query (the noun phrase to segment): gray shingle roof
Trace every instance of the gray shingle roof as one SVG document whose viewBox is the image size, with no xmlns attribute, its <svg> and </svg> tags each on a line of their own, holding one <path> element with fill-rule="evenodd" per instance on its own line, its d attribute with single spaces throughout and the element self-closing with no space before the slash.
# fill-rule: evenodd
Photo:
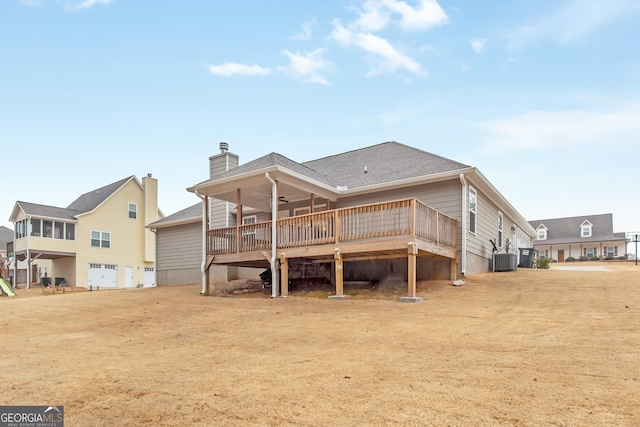
<svg viewBox="0 0 640 427">
<path fill-rule="evenodd" d="M 66 208 L 44 205 L 21 201 L 16 202 L 27 215 L 38 217 L 55 218 L 65 220 L 75 220 L 77 215 L 92 211 L 126 183 L 130 180 L 136 177 L 131 176 L 92 191 L 86 193 L 82 195 L 73 202 Z"/>
<path fill-rule="evenodd" d="M 202 201 L 193 205 L 161 219 L 152 223 L 147 226 L 153 228 L 169 223 L 186 221 L 192 219 L 202 219 Z"/>
<path fill-rule="evenodd" d="M 67 209 L 78 211 L 79 213 L 83 213 L 92 211 L 102 203 L 110 196 L 128 181 L 134 178 L 134 176 L 130 176 L 126 178 L 100 188 L 86 193 L 82 195 L 69 205 Z"/>
<path fill-rule="evenodd" d="M 37 217 L 52 218 L 56 218 L 66 220 L 74 220 L 76 215 L 82 212 L 73 209 L 63 208 L 26 202 L 18 200 L 17 205 L 19 205 L 26 215 Z"/>
<path fill-rule="evenodd" d="M 396 181 L 464 169 L 470 166 L 396 142 L 392 141 L 315 160 L 299 163 L 277 153 L 271 153 L 213 177 L 205 182 L 215 181 L 240 175 L 273 166 L 280 166 L 309 178 L 333 187 L 342 186 L 352 189 L 372 185 L 388 183 Z M 366 167 L 368 173 L 363 173 Z"/>
<path fill-rule="evenodd" d="M 529 221 L 533 228 L 537 229 L 542 223 L 547 229 L 547 240 L 536 240 L 533 244 L 538 245 L 566 244 L 571 243 L 625 240 L 625 233 L 613 233 L 613 218 L 611 213 L 604 214 L 537 220 Z M 586 221 L 592 224 L 592 237 L 581 237 L 581 225 Z"/>
<path fill-rule="evenodd" d="M 412 147 L 392 141 L 303 163 L 306 166 L 332 178 L 338 185 L 346 186 L 350 189 L 402 180 L 468 168 L 470 166 Z"/>
<path fill-rule="evenodd" d="M 264 156 L 212 177 L 208 180 L 204 181 L 200 184 L 211 181 L 215 181 L 240 175 L 254 171 L 267 168 L 274 166 L 281 166 L 291 171 L 327 184 L 334 186 L 333 181 L 326 176 L 308 167 L 291 160 L 286 157 L 274 152 Z"/>
</svg>

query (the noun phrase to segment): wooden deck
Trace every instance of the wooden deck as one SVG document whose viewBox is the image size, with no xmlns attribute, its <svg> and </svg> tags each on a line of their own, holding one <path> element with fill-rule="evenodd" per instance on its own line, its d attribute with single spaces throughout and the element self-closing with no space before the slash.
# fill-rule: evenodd
<svg viewBox="0 0 640 427">
<path fill-rule="evenodd" d="M 455 259 L 457 247 L 457 221 L 415 199 L 393 201 L 331 210 L 276 220 L 277 258 L 309 257 L 318 259 L 333 258 L 337 249 L 344 256 L 365 259 L 406 256 L 408 244 L 414 244 L 418 255 L 434 255 Z M 271 255 L 272 245 L 272 221 L 208 230 L 207 235 L 207 254 L 212 264 L 240 265 L 251 266 L 263 265 Z"/>
</svg>

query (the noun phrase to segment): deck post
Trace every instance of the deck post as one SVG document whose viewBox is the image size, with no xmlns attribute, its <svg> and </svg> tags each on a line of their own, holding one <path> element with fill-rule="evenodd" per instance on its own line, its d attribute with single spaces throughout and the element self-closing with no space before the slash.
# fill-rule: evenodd
<svg viewBox="0 0 640 427">
<path fill-rule="evenodd" d="M 401 297 L 401 302 L 417 302 L 422 300 L 422 298 L 416 296 L 417 257 L 418 248 L 415 242 L 409 242 L 408 245 L 408 297 Z"/>
<path fill-rule="evenodd" d="M 335 268 L 336 284 L 336 294 L 328 297 L 331 299 L 345 299 L 343 288 L 343 260 L 339 248 L 336 248 L 334 251 Z"/>
<path fill-rule="evenodd" d="M 281 296 L 284 297 L 288 296 L 288 260 L 285 253 L 280 254 L 280 272 L 281 292 Z"/>
</svg>

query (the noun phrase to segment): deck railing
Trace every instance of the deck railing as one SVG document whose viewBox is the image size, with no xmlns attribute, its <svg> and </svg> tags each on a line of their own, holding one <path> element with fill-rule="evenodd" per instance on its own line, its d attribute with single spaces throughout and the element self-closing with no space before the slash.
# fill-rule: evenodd
<svg viewBox="0 0 640 427">
<path fill-rule="evenodd" d="M 438 211 L 415 199 L 400 200 L 338 209 L 286 218 L 277 220 L 277 248 L 307 247 L 345 242 L 352 242 L 401 236 L 408 236 L 448 247 L 455 247 L 457 238 L 456 220 Z M 207 254 L 212 255 L 240 253 L 267 250 L 271 250 L 271 221 L 211 230 L 207 231 Z"/>
</svg>

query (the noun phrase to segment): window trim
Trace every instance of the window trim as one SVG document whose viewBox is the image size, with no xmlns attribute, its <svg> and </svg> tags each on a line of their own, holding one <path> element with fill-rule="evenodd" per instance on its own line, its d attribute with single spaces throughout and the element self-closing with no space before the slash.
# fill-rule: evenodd
<svg viewBox="0 0 640 427">
<path fill-rule="evenodd" d="M 255 224 L 257 223 L 257 215 L 246 215 L 242 217 L 242 225 L 246 225 Z M 244 220 L 253 220 L 252 222 L 248 222 Z"/>
<path fill-rule="evenodd" d="M 478 194 L 476 189 L 469 185 L 469 192 L 468 199 L 469 205 L 468 209 L 469 219 L 469 233 L 476 235 L 477 233 L 477 222 L 478 200 Z M 474 202 L 472 205 L 472 196 L 473 195 Z"/>
<path fill-rule="evenodd" d="M 498 247 L 502 247 L 503 246 L 504 234 L 503 230 L 504 226 L 504 216 L 501 211 L 498 211 Z"/>
<path fill-rule="evenodd" d="M 97 230 L 90 230 L 90 246 L 93 248 L 103 248 L 107 249 L 111 248 L 111 233 Z M 97 238 L 94 237 L 94 233 L 97 233 Z M 94 245 L 94 241 L 96 241 L 98 245 Z"/>
<path fill-rule="evenodd" d="M 307 215 L 311 213 L 310 210 L 310 206 L 305 206 L 303 207 L 294 208 L 293 211 L 293 216 L 298 216 Z M 314 207 L 314 212 L 312 213 L 322 212 L 327 210 L 327 205 L 325 204 L 315 204 Z"/>
<path fill-rule="evenodd" d="M 129 202 L 128 205 L 128 217 L 131 219 L 137 219 L 137 204 L 132 202 Z M 132 208 L 133 206 L 133 210 Z"/>
</svg>

